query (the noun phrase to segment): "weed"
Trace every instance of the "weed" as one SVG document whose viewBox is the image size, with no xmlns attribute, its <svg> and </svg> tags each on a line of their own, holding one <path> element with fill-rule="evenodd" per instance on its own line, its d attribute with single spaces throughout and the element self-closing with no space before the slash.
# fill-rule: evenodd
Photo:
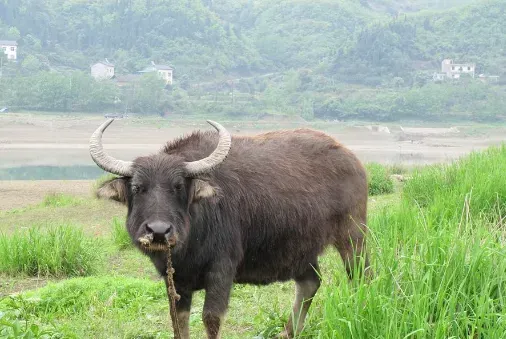
<svg viewBox="0 0 506 339">
<path fill-rule="evenodd" d="M 93 273 L 96 269 L 99 250 L 96 241 L 86 238 L 81 229 L 68 225 L 60 225 L 56 226 L 50 226 L 44 230 L 40 227 L 34 227 L 27 230 L 17 231 L 9 236 L 4 234 L 0 235 L 0 272 L 10 274 L 25 274 L 33 276 L 83 276 Z"/>
</svg>

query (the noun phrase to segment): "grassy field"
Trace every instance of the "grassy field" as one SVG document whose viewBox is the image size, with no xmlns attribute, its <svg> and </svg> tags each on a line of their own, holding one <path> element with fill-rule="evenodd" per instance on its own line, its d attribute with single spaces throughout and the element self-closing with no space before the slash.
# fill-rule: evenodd
<svg viewBox="0 0 506 339">
<path fill-rule="evenodd" d="M 506 333 L 506 250 L 504 246 L 506 209 L 506 147 L 498 147 L 470 155 L 449 165 L 422 167 L 409 174 L 411 178 L 403 184 L 389 182 L 388 174 L 405 172 L 402 168 L 383 168 L 374 164 L 367 165 L 370 174 L 369 241 L 374 279 L 368 283 L 357 281 L 349 283 L 339 256 L 331 249 L 320 259 L 324 282 L 313 303 L 303 337 L 312 338 L 504 338 Z M 114 203 L 83 197 L 56 194 L 48 196 L 37 205 L 0 213 L 0 337 L 18 338 L 27 333 L 37 338 L 167 338 L 171 331 L 164 287 L 148 260 L 132 248 L 124 229 L 125 210 Z M 277 333 L 289 315 L 293 298 L 293 282 L 261 287 L 238 285 L 234 287 L 223 333 L 223 338 L 268 338 Z M 193 338 L 205 337 L 200 313 L 203 305 L 203 292 L 195 294 L 190 320 Z"/>
</svg>

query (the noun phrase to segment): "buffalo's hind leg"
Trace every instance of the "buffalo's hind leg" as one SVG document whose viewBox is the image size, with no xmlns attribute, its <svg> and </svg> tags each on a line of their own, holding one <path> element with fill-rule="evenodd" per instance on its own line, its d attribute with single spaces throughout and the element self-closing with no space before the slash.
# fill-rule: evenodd
<svg viewBox="0 0 506 339">
<path fill-rule="evenodd" d="M 369 256 L 366 250 L 365 239 L 367 228 L 364 223 L 360 223 L 350 217 L 347 221 L 339 224 L 340 230 L 339 234 L 335 243 L 335 246 L 339 253 L 344 263 L 348 276 L 351 281 L 356 273 L 361 277 L 365 270 L 365 277 L 370 279 L 371 275 L 369 267 Z M 364 261 L 363 266 L 360 264 L 360 260 Z"/>
<path fill-rule="evenodd" d="M 316 259 L 313 264 L 308 266 L 308 269 L 301 275 L 295 278 L 296 290 L 295 300 L 290 318 L 285 326 L 285 330 L 280 335 L 281 338 L 292 338 L 300 333 L 304 326 L 305 319 L 313 299 L 321 284 L 319 268 Z"/>
</svg>

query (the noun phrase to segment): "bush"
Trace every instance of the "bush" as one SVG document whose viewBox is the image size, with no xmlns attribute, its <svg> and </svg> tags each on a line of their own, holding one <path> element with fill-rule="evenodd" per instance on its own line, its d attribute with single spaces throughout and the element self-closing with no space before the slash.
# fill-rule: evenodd
<svg viewBox="0 0 506 339">
<path fill-rule="evenodd" d="M 122 249 L 133 247 L 133 245 L 130 236 L 127 231 L 123 222 L 119 221 L 120 220 L 116 217 L 113 218 L 112 227 L 112 235 L 114 244 L 121 250 Z"/>
<path fill-rule="evenodd" d="M 53 276 L 57 277 L 68 276 L 84 276 L 94 273 L 97 268 L 99 248 L 94 240 L 87 238 L 81 230 L 69 225 L 60 225 L 43 230 L 39 226 L 22 231 L 17 231 L 10 236 L 4 234 L 0 235 L 0 272 L 10 274 L 25 274 L 33 276 Z"/>
<path fill-rule="evenodd" d="M 369 195 L 373 196 L 376 195 L 392 193 L 394 192 L 394 186 L 393 182 L 389 176 L 387 169 L 383 166 L 379 164 L 375 163 L 366 164 L 366 168 L 368 175 L 368 179 Z"/>
</svg>

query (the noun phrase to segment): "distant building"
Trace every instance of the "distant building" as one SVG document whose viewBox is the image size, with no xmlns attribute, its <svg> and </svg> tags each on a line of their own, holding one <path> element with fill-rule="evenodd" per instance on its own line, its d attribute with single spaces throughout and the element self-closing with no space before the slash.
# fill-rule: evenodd
<svg viewBox="0 0 506 339">
<path fill-rule="evenodd" d="M 441 71 L 445 74 L 447 78 L 457 79 L 460 78 L 461 74 L 470 74 L 474 79 L 476 66 L 474 63 L 467 63 L 457 64 L 451 59 L 444 59 L 442 62 Z"/>
<path fill-rule="evenodd" d="M 498 82 L 499 80 L 499 76 L 497 75 L 490 75 L 480 74 L 479 76 L 478 74 L 478 79 L 482 81 L 483 82 Z"/>
<path fill-rule="evenodd" d="M 122 87 L 133 84 L 139 81 L 140 79 L 140 75 L 136 74 L 127 74 L 125 75 L 119 75 L 115 77 L 115 79 L 117 86 Z"/>
<path fill-rule="evenodd" d="M 16 41 L 6 40 L 0 40 L 0 47 L 7 56 L 8 61 L 9 60 L 16 60 L 17 58 L 17 43 Z"/>
<path fill-rule="evenodd" d="M 158 65 L 156 64 L 152 61 L 150 66 L 140 71 L 137 72 L 140 73 L 148 73 L 157 72 L 158 75 L 164 80 L 165 80 L 166 85 L 168 84 L 172 85 L 173 81 L 173 69 L 171 66 L 163 65 Z"/>
<path fill-rule="evenodd" d="M 105 61 L 98 62 L 92 65 L 91 68 L 91 74 L 94 78 L 98 80 L 101 79 L 110 79 L 114 77 L 115 75 L 115 68 L 114 64 L 110 63 L 106 57 Z"/>
</svg>

